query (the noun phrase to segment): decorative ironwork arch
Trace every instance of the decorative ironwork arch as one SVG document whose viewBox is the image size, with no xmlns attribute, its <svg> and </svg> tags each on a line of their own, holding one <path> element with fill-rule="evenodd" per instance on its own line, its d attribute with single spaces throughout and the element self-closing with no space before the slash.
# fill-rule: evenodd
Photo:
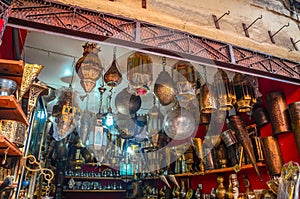
<svg viewBox="0 0 300 199">
<path fill-rule="evenodd" d="M 300 84 L 300 64 L 293 61 L 248 49 L 223 42 L 160 26 L 136 20 L 73 6 L 60 3 L 43 0 L 15 0 L 11 7 L 12 8 L 9 19 L 9 24 L 13 26 L 44 30 L 57 33 L 62 34 L 99 41 L 104 41 L 110 43 L 134 48 L 145 51 L 164 54 L 168 56 L 192 61 L 211 66 L 247 73 L 297 84 Z"/>
</svg>

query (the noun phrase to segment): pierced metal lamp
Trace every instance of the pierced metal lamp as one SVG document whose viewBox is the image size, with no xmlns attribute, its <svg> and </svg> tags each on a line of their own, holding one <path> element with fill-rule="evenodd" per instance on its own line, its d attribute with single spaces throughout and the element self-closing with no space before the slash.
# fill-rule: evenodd
<svg viewBox="0 0 300 199">
<path fill-rule="evenodd" d="M 111 65 L 104 75 L 104 81 L 108 86 L 113 88 L 114 87 L 118 86 L 121 82 L 122 80 L 122 74 L 120 73 L 118 64 L 116 58 L 116 47 L 114 47 L 113 52 L 113 60 Z"/>
<path fill-rule="evenodd" d="M 93 43 L 88 43 L 88 42 L 82 47 L 84 48 L 83 57 L 80 58 L 77 62 L 75 67 L 78 75 L 80 79 L 81 86 L 82 86 L 86 93 L 90 93 L 93 90 L 96 85 L 96 81 L 101 77 L 103 69 L 102 64 L 98 56 L 99 51 L 100 53 L 100 48 L 97 44 Z"/>
</svg>

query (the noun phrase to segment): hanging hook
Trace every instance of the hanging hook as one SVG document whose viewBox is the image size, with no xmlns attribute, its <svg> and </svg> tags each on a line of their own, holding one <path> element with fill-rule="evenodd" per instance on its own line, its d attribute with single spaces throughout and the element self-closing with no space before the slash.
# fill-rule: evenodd
<svg viewBox="0 0 300 199">
<path fill-rule="evenodd" d="M 289 23 L 288 23 L 284 25 L 280 28 L 280 29 L 273 34 L 272 35 L 271 31 L 268 31 L 269 36 L 271 40 L 271 42 L 275 44 L 275 40 L 272 38 L 277 34 L 284 28 L 289 26 Z"/>
<path fill-rule="evenodd" d="M 230 11 L 228 11 L 221 16 L 222 17 L 217 18 L 216 15 L 212 15 L 215 25 L 217 29 L 221 29 L 220 28 L 218 21 L 224 17 L 225 15 L 229 15 L 230 13 Z"/>
<path fill-rule="evenodd" d="M 263 18 L 263 17 L 261 14 L 260 17 L 257 18 L 248 26 L 247 27 L 245 23 L 242 23 L 242 24 L 245 34 L 246 37 L 249 37 L 248 29 L 253 25 L 259 20 Z"/>
<path fill-rule="evenodd" d="M 292 42 L 293 46 L 294 47 L 296 51 L 298 51 L 298 47 L 296 45 L 299 41 L 300 43 L 300 39 L 296 41 L 295 42 L 293 38 L 290 38 L 291 42 Z"/>
</svg>

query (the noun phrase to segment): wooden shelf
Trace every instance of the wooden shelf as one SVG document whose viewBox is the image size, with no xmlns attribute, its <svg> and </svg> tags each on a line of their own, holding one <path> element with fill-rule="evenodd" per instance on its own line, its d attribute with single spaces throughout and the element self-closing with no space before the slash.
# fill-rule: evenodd
<svg viewBox="0 0 300 199">
<path fill-rule="evenodd" d="M 17 101 L 15 97 L 12 95 L 10 96 L 0 96 L 0 120 L 13 120 L 21 122 L 29 126 L 26 116 L 23 111 L 20 105 Z"/>
<path fill-rule="evenodd" d="M 229 168 L 225 168 L 210 170 L 206 170 L 204 174 L 204 175 L 216 173 L 233 172 L 235 172 L 232 167 L 227 167 Z M 180 174 L 175 174 L 176 177 L 183 177 L 196 176 L 200 176 L 203 174 L 197 173 L 184 173 Z M 249 165 L 243 165 L 241 168 L 241 170 L 245 170 L 254 168 L 253 167 L 252 164 L 247 164 Z M 262 163 L 257 163 L 258 167 L 266 167 L 266 165 Z"/>
<path fill-rule="evenodd" d="M 15 188 L 19 185 L 18 184 L 17 182 L 12 182 L 14 183 L 10 186 L 7 187 L 11 188 Z M 4 181 L 0 181 L 0 184 L 4 183 L 2 182 Z"/>
<path fill-rule="evenodd" d="M 62 192 L 71 193 L 123 193 L 127 191 L 125 190 L 65 190 Z"/>
<path fill-rule="evenodd" d="M 75 179 L 84 180 L 122 180 L 122 178 L 120 177 L 89 177 L 73 176 L 65 176 L 66 179 L 71 179 L 72 177 L 75 181 Z"/>
<path fill-rule="evenodd" d="M 23 155 L 22 150 L 21 152 L 19 148 L 18 148 L 3 135 L 1 135 L 0 138 L 0 154 L 4 154 L 5 150 L 8 148 L 9 148 L 8 151 L 8 155 L 11 156 L 21 156 Z"/>
<path fill-rule="evenodd" d="M 0 76 L 1 78 L 5 78 L 10 79 L 14 81 L 18 84 L 19 88 L 21 85 L 22 79 L 24 67 L 24 64 L 22 60 L 18 61 L 14 60 L 10 60 L 0 59 Z"/>
</svg>

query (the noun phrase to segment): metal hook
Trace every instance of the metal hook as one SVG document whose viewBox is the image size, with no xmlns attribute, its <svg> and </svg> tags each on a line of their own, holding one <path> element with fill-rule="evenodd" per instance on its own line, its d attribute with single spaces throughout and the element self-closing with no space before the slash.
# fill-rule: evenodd
<svg viewBox="0 0 300 199">
<path fill-rule="evenodd" d="M 293 46 L 294 47 L 296 51 L 298 51 L 298 47 L 296 45 L 299 41 L 300 43 L 300 39 L 296 41 L 295 42 L 293 38 L 290 38 L 291 42 L 292 42 Z"/>
<path fill-rule="evenodd" d="M 6 164 L 7 156 L 8 152 L 10 148 L 9 147 L 5 149 L 7 150 L 4 151 L 4 159 L 2 161 L 2 165 L 5 165 Z"/>
<path fill-rule="evenodd" d="M 263 18 L 263 17 L 261 14 L 260 17 L 257 18 L 248 26 L 247 27 L 245 23 L 242 23 L 242 24 L 246 37 L 249 37 L 248 29 L 259 20 Z"/>
<path fill-rule="evenodd" d="M 269 36 L 271 40 L 271 42 L 275 44 L 275 40 L 272 38 L 277 34 L 284 28 L 289 26 L 289 23 L 288 23 L 283 26 L 277 31 L 273 34 L 272 35 L 271 31 L 268 31 Z"/>
<path fill-rule="evenodd" d="M 230 11 L 228 11 L 221 16 L 222 17 L 217 18 L 216 15 L 212 15 L 215 25 L 217 29 L 221 29 L 220 28 L 218 21 L 224 17 L 225 15 L 229 15 L 230 13 Z"/>
</svg>

